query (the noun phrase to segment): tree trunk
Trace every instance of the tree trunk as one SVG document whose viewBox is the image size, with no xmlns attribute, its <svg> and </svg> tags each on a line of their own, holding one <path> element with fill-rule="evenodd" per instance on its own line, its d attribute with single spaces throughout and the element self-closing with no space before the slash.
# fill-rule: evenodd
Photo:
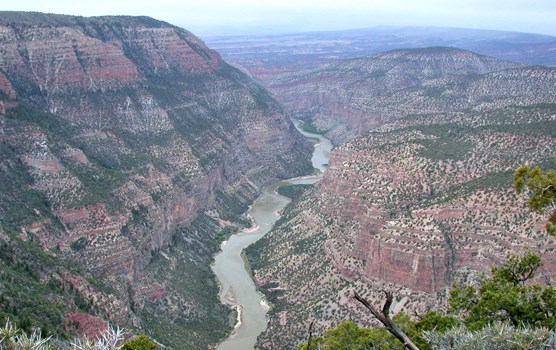
<svg viewBox="0 0 556 350">
<path fill-rule="evenodd" d="M 410 350 L 420 350 L 412 341 L 395 323 L 389 316 L 390 310 L 391 305 L 393 300 L 393 296 L 391 292 L 386 292 L 385 290 L 386 301 L 383 307 L 382 312 L 380 312 L 364 298 L 355 293 L 354 297 L 361 303 L 383 324 L 385 328 L 399 340 L 404 346 L 406 348 Z"/>
<path fill-rule="evenodd" d="M 309 333 L 307 342 L 307 346 L 306 350 L 311 350 L 312 342 L 312 329 L 314 322 L 315 321 L 312 321 L 309 326 Z"/>
</svg>

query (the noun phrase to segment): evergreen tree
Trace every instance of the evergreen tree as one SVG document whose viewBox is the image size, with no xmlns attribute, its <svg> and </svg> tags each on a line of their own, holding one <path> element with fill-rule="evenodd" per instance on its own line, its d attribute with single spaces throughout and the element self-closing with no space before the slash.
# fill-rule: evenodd
<svg viewBox="0 0 556 350">
<path fill-rule="evenodd" d="M 478 330 L 489 324 L 500 322 L 509 322 L 515 326 L 546 327 L 551 329 L 556 326 L 556 294 L 552 286 L 543 287 L 538 284 L 528 284 L 542 264 L 540 258 L 531 252 L 522 257 L 512 256 L 501 268 L 492 268 L 492 276 L 481 283 L 478 289 L 468 286 L 454 286 L 450 293 L 449 303 L 452 311 L 461 316 L 464 323 L 470 330 Z"/>
<path fill-rule="evenodd" d="M 139 335 L 139 336 L 123 344 L 123 346 L 121 350 L 156 350 L 157 346 L 148 336 L 144 335 Z"/>
<path fill-rule="evenodd" d="M 550 215 L 546 227 L 547 232 L 552 235 L 556 235 L 556 170 L 543 171 L 540 167 L 532 168 L 527 164 L 517 169 L 514 173 L 514 188 L 519 195 L 526 190 L 530 193 L 528 204 L 531 209 L 538 212 L 550 211 Z"/>
</svg>

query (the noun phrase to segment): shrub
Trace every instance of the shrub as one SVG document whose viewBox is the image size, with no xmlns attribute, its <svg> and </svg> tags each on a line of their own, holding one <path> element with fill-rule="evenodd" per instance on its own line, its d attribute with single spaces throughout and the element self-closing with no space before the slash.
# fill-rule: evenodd
<svg viewBox="0 0 556 350">
<path fill-rule="evenodd" d="M 122 350 L 155 350 L 157 349 L 157 345 L 149 338 L 145 335 L 141 335 L 123 344 Z"/>
</svg>

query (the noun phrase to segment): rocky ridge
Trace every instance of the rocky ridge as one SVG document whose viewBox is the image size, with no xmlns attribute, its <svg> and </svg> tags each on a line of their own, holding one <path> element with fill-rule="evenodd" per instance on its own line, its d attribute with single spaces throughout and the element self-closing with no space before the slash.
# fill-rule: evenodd
<svg viewBox="0 0 556 350">
<path fill-rule="evenodd" d="M 275 228 L 249 251 L 257 283 L 273 304 L 269 328 L 259 339 L 260 348 L 272 348 L 285 343 L 292 347 L 306 337 L 307 324 L 314 319 L 320 331 L 348 318 L 368 325 L 375 321 L 351 298 L 355 290 L 380 304 L 383 297 L 382 290 L 392 290 L 399 298 L 394 310 L 404 310 L 413 316 L 444 305 L 448 288 L 452 283 L 471 282 L 506 259 L 508 255 L 533 250 L 542 256 L 544 263 L 542 282 L 555 280 L 554 240 L 542 230 L 546 218 L 528 211 L 524 198 L 516 196 L 511 186 L 511 172 L 525 162 L 550 166 L 556 144 L 555 70 L 550 68 L 497 66 L 498 62 L 478 73 L 476 64 L 466 72 L 448 74 L 439 62 L 449 60 L 450 67 L 462 57 L 475 59 L 480 56 L 455 50 L 455 58 L 447 59 L 435 49 L 418 51 L 417 62 L 431 62 L 440 70 L 432 72 L 419 63 L 413 71 L 401 68 L 414 62 L 402 62 L 396 75 L 369 76 L 361 69 L 351 75 L 350 70 L 365 62 L 376 72 L 378 58 L 339 62 L 344 71 L 334 71 L 331 65 L 285 83 L 290 78 L 282 77 L 280 90 L 274 85 L 275 93 L 287 92 L 283 98 L 291 112 L 313 113 L 313 122 L 320 128 L 331 128 L 328 133 L 337 142 L 352 140 L 334 149 L 322 181 L 295 201 Z M 293 90 L 301 96 L 300 105 L 294 106 Z M 387 58 L 403 56 L 403 52 L 384 53 Z M 314 111 L 304 105 L 317 104 Z M 339 119 L 342 126 L 332 124 Z"/>
<path fill-rule="evenodd" d="M 0 133 L 2 190 L 1 225 L 6 240 L 16 243 L 20 239 L 37 242 L 49 254 L 76 262 L 84 269 L 81 273 L 62 270 L 56 273 L 61 284 L 76 291 L 88 303 L 85 311 L 135 329 L 149 330 L 155 338 L 169 346 L 210 343 L 225 335 L 227 326 L 227 310 L 219 304 L 209 265 L 213 254 L 218 248 L 217 233 L 237 219 L 262 186 L 278 179 L 301 174 L 309 170 L 310 148 L 265 89 L 225 62 L 189 31 L 146 17 L 76 17 L 35 13 L 1 12 L 0 17 Z M 54 276 L 52 271 L 45 271 L 42 278 L 46 284 Z M 99 279 L 108 289 L 102 289 L 88 281 Z"/>
<path fill-rule="evenodd" d="M 435 113 L 474 110 L 480 111 L 492 110 L 511 105 L 528 105 L 535 102 L 551 102 L 553 98 L 555 69 L 551 68 L 524 65 L 499 60 L 462 50 L 450 48 L 428 48 L 420 49 L 395 50 L 371 57 L 341 61 L 313 70 L 277 76 L 269 82 L 269 87 L 289 112 L 309 119 L 318 127 L 328 131 L 327 135 L 338 145 L 385 123 L 391 123 L 393 119 L 405 117 L 417 113 Z"/>
</svg>

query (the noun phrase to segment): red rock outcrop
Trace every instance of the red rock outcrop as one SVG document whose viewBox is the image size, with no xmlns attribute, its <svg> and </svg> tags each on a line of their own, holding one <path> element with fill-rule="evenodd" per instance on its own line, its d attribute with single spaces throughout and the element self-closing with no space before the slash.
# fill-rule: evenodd
<svg viewBox="0 0 556 350">
<path fill-rule="evenodd" d="M 100 318 L 92 316 L 88 314 L 82 313 L 70 313 L 65 315 L 65 328 L 70 332 L 78 334 L 81 337 L 85 337 L 88 339 L 98 339 L 107 328 L 107 323 Z"/>
<path fill-rule="evenodd" d="M 0 92 L 2 92 L 9 99 L 14 99 L 16 98 L 16 94 L 9 80 L 0 72 Z"/>
<path fill-rule="evenodd" d="M 69 91 L 76 88 L 95 89 L 100 89 L 126 85 L 141 79 L 136 67 L 118 46 L 86 35 L 80 29 L 68 27 L 22 27 L 8 24 L 1 27 L 0 38 L 2 42 L 0 68 L 7 74 L 9 79 L 26 85 L 30 88 L 38 88 L 42 94 L 47 95 L 62 91 Z"/>
</svg>

